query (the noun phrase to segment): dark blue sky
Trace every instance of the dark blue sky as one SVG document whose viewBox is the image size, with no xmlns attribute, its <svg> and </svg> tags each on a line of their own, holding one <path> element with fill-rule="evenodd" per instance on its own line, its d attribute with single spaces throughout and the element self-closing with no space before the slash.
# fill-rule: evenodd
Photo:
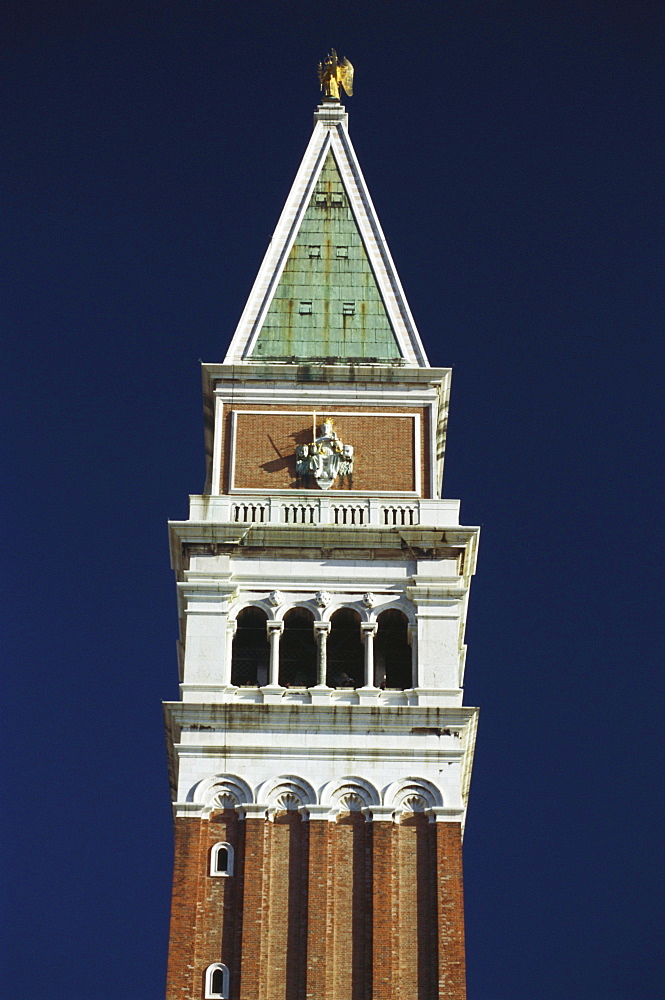
<svg viewBox="0 0 665 1000">
<path fill-rule="evenodd" d="M 468 623 L 467 702 L 483 707 L 465 845 L 469 1000 L 661 1000 L 664 990 L 662 925 L 663 867 L 661 418 L 665 249 L 663 238 L 665 8 L 661 2 L 337 1 L 192 0 L 44 2 L 12 2 L 3 14 L 2 213 L 3 442 L 8 486 L 4 501 L 4 678 L 9 700 L 3 737 L 5 895 L 9 945 L 3 960 L 3 997 L 161 1000 L 164 991 L 172 844 L 160 699 L 177 697 L 175 589 L 168 562 L 166 519 L 187 517 L 187 494 L 203 488 L 204 464 L 199 360 L 221 361 L 309 137 L 318 91 L 314 66 L 331 44 L 356 66 L 356 95 L 347 102 L 353 140 L 432 365 L 455 367 L 444 495 L 461 498 L 464 523 L 484 525 Z"/>
</svg>

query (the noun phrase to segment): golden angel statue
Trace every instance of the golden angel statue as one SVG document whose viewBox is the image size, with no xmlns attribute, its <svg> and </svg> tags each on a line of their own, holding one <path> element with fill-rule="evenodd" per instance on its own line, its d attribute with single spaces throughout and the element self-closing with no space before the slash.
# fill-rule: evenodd
<svg viewBox="0 0 665 1000">
<path fill-rule="evenodd" d="M 353 80 L 354 70 L 352 65 L 347 58 L 339 60 L 335 50 L 332 48 L 325 61 L 318 64 L 318 73 L 320 84 L 320 88 L 324 93 L 324 97 L 339 100 L 340 93 L 339 89 L 340 85 L 348 96 L 353 96 Z"/>
</svg>

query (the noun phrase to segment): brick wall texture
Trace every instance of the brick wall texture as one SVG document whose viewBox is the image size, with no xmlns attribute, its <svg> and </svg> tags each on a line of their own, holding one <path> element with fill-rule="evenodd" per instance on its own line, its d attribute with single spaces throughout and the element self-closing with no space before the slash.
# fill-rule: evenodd
<svg viewBox="0 0 665 1000">
<path fill-rule="evenodd" d="M 285 812 L 271 820 L 238 818 L 234 811 L 227 810 L 208 819 L 179 819 L 176 823 L 176 848 L 166 1000 L 203 1000 L 206 968 L 221 961 L 230 969 L 230 1000 L 462 1000 L 466 997 L 463 918 L 461 832 L 457 823 L 430 823 L 424 815 L 407 816 L 400 823 L 366 822 L 362 814 L 350 813 L 334 822 L 305 820 L 297 812 Z M 211 847 L 220 840 L 234 845 L 235 873 L 228 877 L 209 876 Z"/>
<path fill-rule="evenodd" d="M 429 496 L 429 411 L 425 407 L 403 408 L 364 408 L 336 406 L 331 415 L 335 430 L 343 443 L 354 447 L 354 471 L 349 481 L 338 478 L 332 486 L 332 490 L 389 491 L 408 493 L 416 490 L 416 464 L 421 472 L 421 496 Z M 259 489 L 266 490 L 303 488 L 296 475 L 295 450 L 297 445 L 312 442 L 314 419 L 319 429 L 325 414 L 317 412 L 316 418 L 311 410 L 295 413 L 286 406 L 241 407 L 225 406 L 220 488 L 225 494 L 230 488 L 231 431 L 232 411 L 237 410 L 234 488 L 239 489 Z M 420 416 L 420 447 L 418 456 L 414 454 L 414 416 Z M 316 484 L 309 487 L 318 492 Z"/>
</svg>

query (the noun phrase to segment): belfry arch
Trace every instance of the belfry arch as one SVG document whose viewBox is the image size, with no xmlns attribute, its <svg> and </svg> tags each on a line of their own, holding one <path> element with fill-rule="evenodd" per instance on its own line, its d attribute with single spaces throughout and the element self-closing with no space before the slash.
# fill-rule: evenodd
<svg viewBox="0 0 665 1000">
<path fill-rule="evenodd" d="M 249 606 L 240 611 L 236 620 L 236 631 L 233 639 L 232 648 L 231 683 L 237 686 L 261 686 L 268 683 L 269 648 L 266 630 L 267 614 L 261 607 Z"/>
<path fill-rule="evenodd" d="M 412 653 L 409 641 L 409 619 L 400 609 L 390 608 L 380 613 L 377 619 L 378 629 L 375 640 L 374 655 L 375 683 L 377 687 L 387 689 L 404 689 L 412 687 Z"/>
<path fill-rule="evenodd" d="M 314 631 L 314 615 L 308 608 L 296 607 L 286 612 L 283 619 L 284 628 L 279 645 L 279 684 L 284 687 L 310 687 L 315 685 L 317 680 L 317 652 Z"/>
<path fill-rule="evenodd" d="M 330 620 L 331 628 L 327 642 L 327 682 L 330 687 L 350 687 L 357 688 L 363 686 L 364 662 L 364 653 L 360 632 L 361 616 L 355 609 L 343 607 L 333 613 Z"/>
</svg>

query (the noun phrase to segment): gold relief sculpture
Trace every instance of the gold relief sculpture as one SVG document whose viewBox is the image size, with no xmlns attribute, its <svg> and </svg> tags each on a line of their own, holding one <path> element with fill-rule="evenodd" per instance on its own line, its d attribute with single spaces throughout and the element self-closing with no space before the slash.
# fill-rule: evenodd
<svg viewBox="0 0 665 1000">
<path fill-rule="evenodd" d="M 339 100 L 340 94 L 340 84 L 348 97 L 353 95 L 353 80 L 354 70 L 352 65 L 347 58 L 339 60 L 335 50 L 331 49 L 324 62 L 318 64 L 318 73 L 320 84 L 320 89 L 324 92 L 324 96 L 330 99 Z"/>
</svg>

